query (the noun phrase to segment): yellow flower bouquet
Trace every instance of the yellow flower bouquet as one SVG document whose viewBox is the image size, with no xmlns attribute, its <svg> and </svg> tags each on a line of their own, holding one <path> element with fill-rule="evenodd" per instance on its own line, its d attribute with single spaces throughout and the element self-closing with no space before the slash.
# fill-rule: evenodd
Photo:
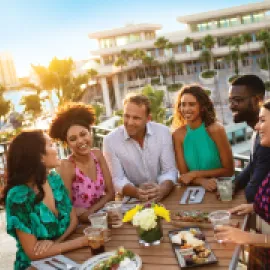
<svg viewBox="0 0 270 270">
<path fill-rule="evenodd" d="M 168 222 L 170 222 L 170 212 L 163 206 L 159 204 L 152 203 L 148 203 L 143 205 L 141 204 L 137 205 L 133 208 L 127 211 L 123 219 L 123 222 L 132 222 L 133 225 L 137 227 L 139 238 L 139 242 L 144 245 L 147 246 L 159 244 L 163 236 L 161 224 L 161 219 L 165 219 Z"/>
</svg>

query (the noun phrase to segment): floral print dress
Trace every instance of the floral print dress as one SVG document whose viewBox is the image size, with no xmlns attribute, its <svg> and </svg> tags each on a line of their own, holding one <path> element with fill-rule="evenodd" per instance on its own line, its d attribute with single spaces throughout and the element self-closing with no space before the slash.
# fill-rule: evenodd
<svg viewBox="0 0 270 270">
<path fill-rule="evenodd" d="M 254 202 L 254 210 L 256 214 L 260 216 L 261 220 L 262 219 L 270 225 L 270 173 L 268 173 L 267 177 L 264 179 L 259 188 L 256 194 Z M 268 248 L 261 247 L 255 246 L 250 246 L 249 262 L 248 267 L 249 270 L 266 270 L 270 269 L 270 249 Z"/>
<path fill-rule="evenodd" d="M 43 240 L 48 239 L 53 240 L 58 238 L 64 234 L 70 223 L 70 214 L 72 209 L 72 205 L 66 189 L 60 176 L 53 170 L 47 177 L 50 186 L 52 190 L 58 215 L 56 216 L 42 201 L 38 203 L 34 203 L 36 195 L 32 189 L 26 185 L 16 186 L 9 190 L 6 201 L 7 232 L 9 234 L 15 238 L 17 243 L 17 247 L 16 260 L 14 265 L 14 269 L 19 270 L 25 269 L 30 266 L 31 261 L 25 253 L 17 236 L 16 229 L 26 233 L 34 235 L 39 240 Z"/>
<path fill-rule="evenodd" d="M 96 166 L 97 176 L 96 181 L 94 181 L 87 176 L 77 167 L 75 162 L 72 156 L 68 159 L 75 164 L 75 178 L 72 184 L 72 196 L 73 206 L 75 207 L 79 207 L 86 208 L 90 207 L 94 204 L 104 195 L 105 191 L 105 186 L 104 179 L 100 165 L 97 159 L 94 154 L 90 152 L 91 155 L 94 160 Z"/>
</svg>

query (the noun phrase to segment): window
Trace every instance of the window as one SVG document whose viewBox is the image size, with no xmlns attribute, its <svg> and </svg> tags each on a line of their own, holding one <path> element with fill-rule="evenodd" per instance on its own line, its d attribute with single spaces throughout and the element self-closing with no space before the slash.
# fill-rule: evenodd
<svg viewBox="0 0 270 270">
<path fill-rule="evenodd" d="M 104 65 L 109 65 L 114 63 L 114 59 L 113 55 L 108 55 L 103 57 Z"/>
<path fill-rule="evenodd" d="M 141 38 L 140 33 L 135 33 L 137 34 L 130 34 L 129 39 L 130 43 L 135 42 L 137 42 L 141 40 Z"/>
<path fill-rule="evenodd" d="M 113 47 L 113 39 L 101 39 L 100 44 L 101 44 L 101 48 L 108 48 Z"/>
<path fill-rule="evenodd" d="M 196 41 L 192 43 L 194 44 L 193 45 L 194 51 L 198 51 L 202 49 L 202 45 L 201 42 L 197 41 Z"/>
<path fill-rule="evenodd" d="M 239 18 L 231 18 L 229 19 L 230 23 L 230 26 L 235 26 L 240 24 L 240 22 Z"/>
<path fill-rule="evenodd" d="M 197 25 L 199 32 L 205 31 L 209 29 L 209 27 L 207 23 L 202 23 Z"/>
<path fill-rule="evenodd" d="M 212 21 L 208 23 L 209 30 L 210 29 L 217 29 L 218 25 L 218 22 L 216 21 Z"/>
<path fill-rule="evenodd" d="M 253 22 L 259 22 L 263 20 L 265 15 L 263 13 L 259 13 L 257 14 L 253 14 Z"/>
<path fill-rule="evenodd" d="M 226 28 L 230 26 L 230 22 L 229 19 L 221 19 L 220 22 L 220 28 Z"/>
<path fill-rule="evenodd" d="M 151 40 L 155 38 L 155 32 L 145 32 L 145 39 L 147 40 Z"/>
<path fill-rule="evenodd" d="M 116 40 L 116 45 L 119 46 L 123 46 L 129 43 L 129 37 L 127 36 L 119 36 L 121 37 L 117 37 Z"/>
<path fill-rule="evenodd" d="M 242 17 L 242 20 L 243 24 L 248 24 L 252 22 L 252 16 L 250 15 L 246 15 Z"/>
</svg>

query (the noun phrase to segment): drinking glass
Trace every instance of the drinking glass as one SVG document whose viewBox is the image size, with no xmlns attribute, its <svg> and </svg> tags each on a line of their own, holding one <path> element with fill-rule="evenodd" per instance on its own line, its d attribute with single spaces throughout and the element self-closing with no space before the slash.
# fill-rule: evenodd
<svg viewBox="0 0 270 270">
<path fill-rule="evenodd" d="M 211 212 L 208 216 L 208 217 L 212 224 L 215 232 L 216 228 L 221 225 L 229 225 L 230 223 L 230 216 L 231 216 L 230 212 L 229 212 L 225 210 L 219 210 L 217 211 Z M 218 242 L 221 243 L 223 242 L 217 239 Z"/>
<path fill-rule="evenodd" d="M 118 228 L 122 226 L 123 225 L 122 218 L 123 220 L 122 207 L 122 202 L 118 201 L 113 201 L 106 203 L 105 208 L 108 213 L 108 215 L 112 217 L 113 219 L 112 228 Z M 115 218 L 116 216 L 116 220 Z"/>
<path fill-rule="evenodd" d="M 232 199 L 233 190 L 233 186 L 234 176 L 232 177 L 219 177 L 217 180 L 217 188 L 220 195 L 221 202 L 222 201 L 231 201 Z"/>
<path fill-rule="evenodd" d="M 111 238 L 111 233 L 109 229 L 108 228 L 108 214 L 105 212 L 101 212 L 99 213 L 95 213 L 88 216 L 88 218 L 90 222 L 92 227 L 95 228 L 99 228 L 104 230 L 104 237 L 106 242 L 110 240 Z"/>
<path fill-rule="evenodd" d="M 84 229 L 84 233 L 88 238 L 88 244 L 90 248 L 92 255 L 97 255 L 101 253 L 105 252 L 104 239 L 104 233 L 103 229 L 99 228 L 88 227 Z"/>
</svg>

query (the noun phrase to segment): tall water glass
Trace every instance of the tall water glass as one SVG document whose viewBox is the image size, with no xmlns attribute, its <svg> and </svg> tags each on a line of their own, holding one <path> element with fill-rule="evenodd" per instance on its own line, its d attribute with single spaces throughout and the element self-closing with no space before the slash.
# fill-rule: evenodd
<svg viewBox="0 0 270 270">
<path fill-rule="evenodd" d="M 111 232 L 108 227 L 108 214 L 105 212 L 101 212 L 99 213 L 95 213 L 88 216 L 88 218 L 90 222 L 92 227 L 95 228 L 99 228 L 104 230 L 104 237 L 106 242 L 110 240 L 111 238 Z"/>
<path fill-rule="evenodd" d="M 112 228 L 118 228 L 122 226 L 123 225 L 122 218 L 123 220 L 122 207 L 122 202 L 120 201 L 113 201 L 106 203 L 105 208 L 109 216 L 111 216 L 113 220 L 112 223 Z"/>
<path fill-rule="evenodd" d="M 233 190 L 233 186 L 234 176 L 230 177 L 219 177 L 217 180 L 217 187 L 220 197 L 221 201 L 231 201 L 232 199 Z"/>
</svg>

